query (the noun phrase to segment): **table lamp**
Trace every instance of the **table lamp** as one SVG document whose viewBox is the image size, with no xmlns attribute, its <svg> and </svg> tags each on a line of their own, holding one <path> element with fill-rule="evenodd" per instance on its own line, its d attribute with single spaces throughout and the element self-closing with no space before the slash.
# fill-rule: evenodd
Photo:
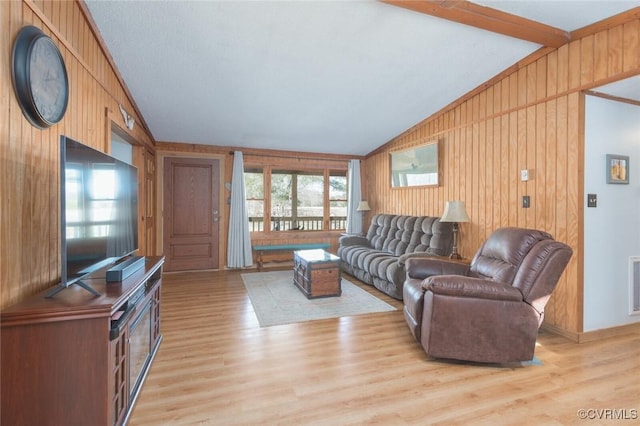
<svg viewBox="0 0 640 426">
<path fill-rule="evenodd" d="M 471 221 L 466 211 L 465 205 L 463 201 L 447 201 L 444 212 L 440 220 L 442 222 L 453 222 L 453 246 L 452 251 L 449 257 L 451 259 L 461 259 L 461 257 L 457 250 L 457 241 L 459 229 L 459 223 L 467 222 Z"/>
<path fill-rule="evenodd" d="M 371 209 L 368 203 L 368 201 L 360 201 L 358 205 L 356 210 L 359 211 L 370 211 Z"/>
</svg>

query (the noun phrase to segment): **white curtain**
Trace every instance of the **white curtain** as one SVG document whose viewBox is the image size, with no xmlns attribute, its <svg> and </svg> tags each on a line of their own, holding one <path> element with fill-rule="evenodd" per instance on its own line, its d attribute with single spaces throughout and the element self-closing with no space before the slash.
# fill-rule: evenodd
<svg viewBox="0 0 640 426">
<path fill-rule="evenodd" d="M 243 156 L 241 151 L 235 151 L 234 156 L 233 171 L 231 187 L 230 211 L 227 265 L 230 268 L 239 268 L 249 266 L 253 264 L 246 198 L 244 175 Z"/>
<path fill-rule="evenodd" d="M 348 167 L 348 202 L 347 215 L 346 232 L 350 234 L 360 234 L 363 228 L 362 219 L 362 213 L 356 210 L 361 199 L 361 188 L 360 165 L 360 160 L 349 160 Z"/>
</svg>

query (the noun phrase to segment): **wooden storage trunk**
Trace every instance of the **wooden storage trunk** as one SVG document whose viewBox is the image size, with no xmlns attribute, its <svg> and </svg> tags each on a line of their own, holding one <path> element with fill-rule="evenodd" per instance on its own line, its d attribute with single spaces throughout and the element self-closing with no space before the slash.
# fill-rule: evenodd
<svg viewBox="0 0 640 426">
<path fill-rule="evenodd" d="M 307 298 L 332 297 L 341 295 L 341 283 L 340 258 L 322 250 L 301 250 L 294 252 L 294 283 L 303 293 Z"/>
</svg>

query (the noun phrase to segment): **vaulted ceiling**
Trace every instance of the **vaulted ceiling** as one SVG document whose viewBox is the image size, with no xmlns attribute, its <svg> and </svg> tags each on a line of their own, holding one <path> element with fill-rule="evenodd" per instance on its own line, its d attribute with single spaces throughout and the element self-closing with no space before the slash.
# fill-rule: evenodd
<svg viewBox="0 0 640 426">
<path fill-rule="evenodd" d="M 421 1 L 334 1 L 312 0 L 255 1 L 117 1 L 84 0 L 94 22 L 148 129 L 158 141 L 357 155 L 365 155 L 542 47 L 565 44 L 573 31 L 640 5 L 639 1 L 619 0 Z"/>
</svg>

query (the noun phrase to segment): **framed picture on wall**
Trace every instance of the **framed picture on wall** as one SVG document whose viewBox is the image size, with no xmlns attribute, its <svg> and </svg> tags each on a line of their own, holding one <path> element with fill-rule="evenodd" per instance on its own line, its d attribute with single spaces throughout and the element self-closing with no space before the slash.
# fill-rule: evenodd
<svg viewBox="0 0 640 426">
<path fill-rule="evenodd" d="M 606 184 L 629 184 L 629 156 L 606 154 Z"/>
<path fill-rule="evenodd" d="M 439 167 L 438 140 L 434 140 L 419 146 L 399 151 L 391 152 L 390 156 L 391 188 L 418 186 L 437 186 L 439 183 Z"/>
</svg>

